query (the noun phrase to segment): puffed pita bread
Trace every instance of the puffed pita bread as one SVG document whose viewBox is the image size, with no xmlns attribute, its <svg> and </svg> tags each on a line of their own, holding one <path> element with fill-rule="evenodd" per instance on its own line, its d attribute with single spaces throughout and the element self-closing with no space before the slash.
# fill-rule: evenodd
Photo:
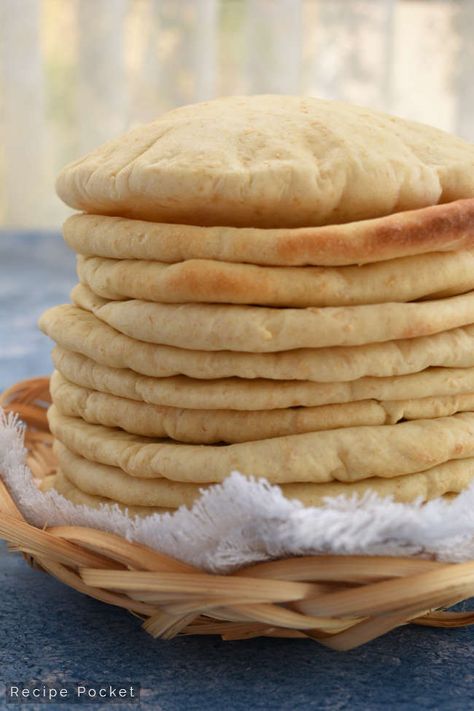
<svg viewBox="0 0 474 711">
<path fill-rule="evenodd" d="M 474 289 L 474 251 L 461 251 L 448 253 L 434 253 L 367 265 L 334 268 L 320 267 L 268 267 L 220 262 L 213 260 L 189 260 L 175 264 L 141 260 L 115 260 L 98 257 L 77 257 L 77 270 L 80 282 L 105 299 L 118 300 L 129 298 L 165 303 L 221 303 L 291 307 L 360 305 L 411 301 L 428 297 L 435 298 L 461 294 Z"/>
<path fill-rule="evenodd" d="M 120 332 L 139 341 L 173 346 L 193 350 L 221 351 L 225 350 L 256 353 L 288 351 L 292 349 L 358 345 L 430 335 L 474 323 L 474 292 L 448 298 L 419 303 L 394 303 L 360 306 L 293 309 L 282 309 L 254 306 L 199 304 L 159 304 L 142 300 L 108 301 L 94 294 L 88 287 L 77 285 L 71 293 L 72 301 L 79 307 L 89 311 Z"/>
<path fill-rule="evenodd" d="M 343 223 L 474 196 L 474 146 L 441 130 L 369 109 L 340 102 L 306 97 L 266 95 L 262 96 L 232 96 L 174 109 L 148 125 L 140 126 L 100 147 L 63 169 L 56 184 L 59 196 L 70 206 L 83 211 L 132 217 L 156 221 L 203 225 L 290 227 Z"/>
<path fill-rule="evenodd" d="M 380 377 L 397 376 L 419 372 L 431 366 L 458 368 L 474 367 L 474 326 L 469 326 L 430 336 L 359 346 L 296 350 L 277 353 L 253 354 L 224 351 L 194 351 L 136 341 L 120 333 L 98 319 L 91 313 L 70 305 L 62 305 L 47 310 L 40 318 L 39 327 L 63 348 L 82 354 L 100 364 L 116 368 L 130 368 L 138 373 L 159 378 L 181 375 L 199 379 L 215 379 L 235 376 L 246 379 L 290 380 L 328 382 L 350 381 L 368 376 Z"/>
<path fill-rule="evenodd" d="M 186 443 L 211 444 L 219 442 L 236 443 L 309 432 L 365 425 L 394 424 L 402 420 L 421 419 L 447 416 L 463 411 L 474 411 L 474 393 L 441 397 L 430 397 L 419 400 L 385 401 L 365 400 L 353 403 L 337 404 L 308 408 L 251 411 L 219 410 L 190 410 L 157 406 L 104 393 L 74 385 L 56 371 L 52 376 L 50 388 L 53 402 L 61 414 L 72 417 L 78 417 L 89 423 L 121 428 L 129 433 L 150 437 L 168 438 Z"/>
<path fill-rule="evenodd" d="M 187 409 L 208 410 L 230 409 L 247 411 L 280 409 L 298 407 L 313 407 L 338 403 L 349 403 L 366 399 L 387 400 L 403 400 L 436 396 L 452 396 L 474 392 L 474 369 L 456 369 L 432 368 L 417 374 L 387 378 L 365 378 L 355 381 L 332 383 L 318 383 L 307 381 L 273 381 L 261 379 L 249 381 L 239 378 L 232 378 L 203 381 L 180 376 L 168 378 L 154 378 L 139 375 L 128 369 L 116 369 L 97 364 L 81 355 L 56 348 L 53 352 L 53 361 L 56 368 L 66 379 L 75 384 L 89 389 L 155 405 Z"/>
<path fill-rule="evenodd" d="M 84 503 L 94 506 L 112 501 L 104 495 L 117 497 L 117 503 L 122 508 L 127 505 L 130 514 L 143 515 L 164 510 L 143 505 L 130 505 L 129 501 L 171 500 L 189 507 L 206 487 L 189 484 L 177 485 L 173 482 L 137 479 L 129 476 L 119 468 L 90 462 L 57 443 L 55 447 L 62 469 L 53 485 L 60 493 L 67 492 L 67 497 L 74 499 L 76 503 Z M 297 499 L 307 506 L 321 505 L 327 496 L 357 496 L 372 491 L 381 496 L 393 496 L 397 501 L 408 502 L 418 499 L 425 501 L 450 493 L 458 493 L 467 487 L 474 478 L 474 458 L 460 461 L 451 461 L 421 473 L 396 477 L 388 480 L 373 478 L 354 483 L 316 484 L 306 483 L 281 485 L 281 490 L 288 499 Z M 183 501 L 179 503 L 180 492 L 183 492 Z"/>
<path fill-rule="evenodd" d="M 474 199 L 467 199 L 373 219 L 323 227 L 295 229 L 265 229 L 218 227 L 202 227 L 148 222 L 108 216 L 81 214 L 69 217 L 63 227 L 64 239 L 76 253 L 120 259 L 142 259 L 173 263 L 191 259 L 211 259 L 220 261 L 279 266 L 333 266 L 362 264 L 438 251 L 445 252 L 474 248 Z"/>
<path fill-rule="evenodd" d="M 156 513 L 163 513 L 175 511 L 171 508 L 144 506 L 134 506 L 126 505 L 115 501 L 108 497 L 89 494 L 76 487 L 65 475 L 60 469 L 56 474 L 46 477 L 41 483 L 40 488 L 44 492 L 54 489 L 65 498 L 72 503 L 79 505 L 85 505 L 92 508 L 99 508 L 103 506 L 118 506 L 119 509 L 131 516 L 147 516 Z"/>
<path fill-rule="evenodd" d="M 453 459 L 462 459 L 474 456 L 474 413 L 465 413 L 429 420 L 419 420 L 392 425 L 347 428 L 227 445 L 193 445 L 140 437 L 120 430 L 89 424 L 78 418 L 62 416 L 53 405 L 47 413 L 52 434 L 69 449 L 83 457 L 105 464 L 118 467 L 130 475 L 145 479 L 161 477 L 180 482 L 208 483 L 221 481 L 235 469 L 246 475 L 264 476 L 272 483 L 355 481 L 375 476 L 386 478 L 423 471 Z M 160 502 L 153 505 L 172 505 Z"/>
</svg>

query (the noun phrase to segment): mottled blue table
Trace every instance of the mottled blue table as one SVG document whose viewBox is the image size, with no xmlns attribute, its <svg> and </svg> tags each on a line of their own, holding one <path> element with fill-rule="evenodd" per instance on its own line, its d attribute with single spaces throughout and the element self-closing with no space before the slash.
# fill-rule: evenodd
<svg viewBox="0 0 474 711">
<path fill-rule="evenodd" d="M 216 709 L 223 710 L 283 709 L 360 710 L 402 710 L 435 709 L 463 711 L 474 709 L 474 629 L 435 630 L 419 627 L 403 627 L 358 650 L 343 655 L 329 651 L 310 641 L 260 639 L 244 642 L 223 642 L 216 638 L 179 638 L 170 642 L 155 641 L 140 629 L 139 621 L 127 613 L 80 595 L 44 574 L 30 568 L 23 559 L 0 548 L 0 707 L 4 708 L 4 686 L 5 682 L 38 680 L 51 684 L 67 683 L 138 682 L 142 685 L 141 708 L 171 710 Z M 50 342 L 36 330 L 37 316 L 49 305 L 64 302 L 74 279 L 74 259 L 57 234 L 38 233 L 32 234 L 0 232 L 0 389 L 19 379 L 49 372 Z M 105 708 L 138 708 L 129 704 L 109 704 Z M 30 703 L 27 708 L 45 708 Z M 71 707 L 56 703 L 53 708 Z"/>
</svg>

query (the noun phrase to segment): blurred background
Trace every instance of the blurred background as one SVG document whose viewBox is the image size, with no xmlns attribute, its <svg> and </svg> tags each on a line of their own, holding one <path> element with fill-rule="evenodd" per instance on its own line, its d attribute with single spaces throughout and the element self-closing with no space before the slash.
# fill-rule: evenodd
<svg viewBox="0 0 474 711">
<path fill-rule="evenodd" d="M 474 140 L 474 85 L 472 78 L 474 51 L 474 0 L 0 0 L 0 225 L 10 227 L 57 227 L 67 212 L 54 194 L 54 175 L 67 162 L 134 125 L 151 120 L 169 108 L 222 95 L 274 92 L 337 98 L 363 104 L 434 125 Z"/>
</svg>

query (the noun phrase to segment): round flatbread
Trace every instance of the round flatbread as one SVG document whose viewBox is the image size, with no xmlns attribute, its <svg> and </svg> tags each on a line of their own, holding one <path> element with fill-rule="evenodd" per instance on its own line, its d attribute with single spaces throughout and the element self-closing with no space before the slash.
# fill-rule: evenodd
<svg viewBox="0 0 474 711">
<path fill-rule="evenodd" d="M 93 508 L 100 508 L 104 506 L 116 506 L 127 515 L 144 517 L 157 513 L 161 514 L 175 511 L 171 508 L 144 506 L 132 506 L 127 504 L 123 504 L 106 496 L 99 496 L 87 493 L 78 488 L 67 478 L 62 470 L 58 470 L 56 474 L 46 477 L 41 486 L 41 490 L 45 492 L 49 490 L 54 489 L 65 498 L 76 505 L 83 505 Z"/>
<path fill-rule="evenodd" d="M 153 378 L 139 375 L 130 370 L 111 368 L 97 364 L 81 355 L 55 348 L 53 352 L 53 361 L 58 371 L 71 382 L 86 388 L 128 399 L 161 406 L 195 410 L 218 410 L 227 409 L 250 412 L 298 407 L 314 407 L 339 403 L 351 403 L 361 400 L 402 400 L 446 396 L 455 396 L 474 392 L 474 369 L 454 369 L 432 368 L 417 374 L 390 378 L 365 378 L 355 381 L 335 383 L 320 383 L 297 381 L 246 380 L 239 378 L 222 379 L 211 381 L 194 380 L 183 376 L 168 378 Z"/>
<path fill-rule="evenodd" d="M 68 218 L 63 227 L 64 238 L 73 251 L 80 254 L 118 259 L 138 259 L 174 263 L 192 259 L 210 259 L 219 261 L 279 266 L 334 266 L 363 264 L 439 251 L 446 252 L 474 248 L 474 234 L 472 227 L 474 216 L 474 198 L 390 215 L 379 219 L 363 220 L 346 224 L 296 229 L 255 229 L 251 228 L 213 227 L 167 224 L 98 215 L 78 214 Z"/>
<path fill-rule="evenodd" d="M 449 461 L 423 472 L 394 477 L 390 479 L 375 477 L 358 482 L 350 483 L 314 484 L 290 484 L 281 486 L 286 497 L 299 500 L 306 506 L 320 506 L 327 497 L 343 496 L 347 497 L 362 496 L 371 491 L 381 497 L 392 497 L 396 502 L 407 503 L 419 500 L 424 502 L 441 497 L 455 496 L 471 485 L 474 480 L 474 458 Z"/>
<path fill-rule="evenodd" d="M 80 282 L 105 299 L 118 300 L 129 298 L 165 303 L 214 303 L 260 305 L 284 307 L 325 307 L 376 304 L 391 302 L 405 302 L 429 297 L 436 298 L 461 294 L 474 289 L 474 251 L 460 251 L 447 253 L 434 253 L 373 264 L 335 268 L 319 267 L 268 267 L 220 262 L 213 260 L 189 260 L 170 265 L 163 262 L 139 260 L 116 260 L 97 257 L 77 257 L 77 268 Z"/>
<path fill-rule="evenodd" d="M 79 285 L 72 290 L 71 297 L 76 306 L 90 311 L 100 319 L 120 332 L 136 340 L 193 350 L 216 351 L 226 350 L 251 353 L 280 352 L 294 349 L 357 345 L 429 335 L 474 323 L 474 292 L 459 296 L 420 303 L 394 303 L 362 306 L 295 309 L 274 309 L 262 307 L 204 304 L 159 304 L 141 300 L 109 301 L 94 294 L 87 286 Z"/>
<path fill-rule="evenodd" d="M 182 505 L 191 506 L 194 501 L 206 487 L 190 483 L 183 483 L 159 478 L 149 479 L 133 478 L 119 468 L 106 466 L 102 464 L 76 455 L 57 440 L 54 444 L 54 452 L 58 460 L 61 470 L 74 485 L 85 493 L 96 496 L 106 497 L 127 506 L 140 506 L 166 508 L 177 508 Z"/>
<path fill-rule="evenodd" d="M 118 467 L 128 474 L 140 478 L 163 478 L 178 482 L 208 483 L 221 481 L 235 469 L 246 475 L 264 476 L 272 483 L 357 481 L 375 476 L 386 478 L 423 471 L 450 460 L 474 457 L 474 413 L 466 413 L 429 420 L 420 420 L 393 425 L 346 428 L 228 445 L 194 445 L 144 438 L 123 431 L 86 423 L 82 420 L 61 415 L 53 405 L 47 413 L 52 434 L 69 449 L 83 457 L 105 464 Z M 174 505 L 156 501 L 153 505 Z"/>
<path fill-rule="evenodd" d="M 74 385 L 56 371 L 52 376 L 50 388 L 53 402 L 61 414 L 72 417 L 78 417 L 89 423 L 121 428 L 129 433 L 150 437 L 168 438 L 186 443 L 209 444 L 220 442 L 235 443 L 353 426 L 393 424 L 402 420 L 423 419 L 446 416 L 463 411 L 474 411 L 474 393 L 441 397 L 430 397 L 417 400 L 387 401 L 363 400 L 358 402 L 315 407 L 257 411 L 213 410 L 192 410 L 157 406 L 108 394 Z"/>
<path fill-rule="evenodd" d="M 91 462 L 75 454 L 62 445 L 56 444 L 56 450 L 63 468 L 52 485 L 61 493 L 75 502 L 97 507 L 100 503 L 114 503 L 110 498 L 111 492 L 118 497 L 118 505 L 122 508 L 127 507 L 129 514 L 141 515 L 163 511 L 163 509 L 140 505 L 130 505 L 129 501 L 172 500 L 178 503 L 178 496 L 182 491 L 187 506 L 192 505 L 206 487 L 189 484 L 175 485 L 174 489 L 165 489 L 174 483 L 157 480 L 144 480 L 131 477 L 118 468 Z M 416 500 L 426 501 L 448 494 L 459 493 L 470 485 L 474 479 L 474 458 L 458 461 L 450 461 L 421 473 L 394 477 L 390 479 L 372 478 L 356 483 L 313 484 L 309 483 L 281 485 L 282 493 L 289 499 L 297 499 L 306 506 L 317 506 L 323 504 L 326 497 L 343 496 L 347 497 L 360 496 L 371 492 L 383 497 L 389 496 L 400 502 L 410 502 Z"/>
<path fill-rule="evenodd" d="M 262 96 L 232 96 L 182 107 L 166 113 L 154 122 L 131 130 L 64 168 L 57 180 L 58 195 L 70 206 L 85 212 L 127 216 L 153 221 L 203 225 L 224 225 L 262 227 L 292 227 L 341 223 L 384 215 L 474 196 L 474 146 L 435 128 L 343 102 L 305 97 L 266 95 Z"/>
<path fill-rule="evenodd" d="M 194 351 L 136 341 L 118 332 L 85 310 L 69 305 L 62 305 L 47 310 L 40 318 L 40 328 L 63 348 L 83 355 L 102 365 L 118 368 L 129 368 L 140 374 L 161 378 L 177 375 L 183 375 L 198 379 L 228 378 L 234 376 L 244 379 L 292 380 L 330 383 L 360 379 L 366 376 L 383 377 L 417 373 L 431 366 L 455 368 L 470 368 L 474 366 L 474 326 L 469 326 L 430 336 L 359 346 L 296 350 L 277 353 L 252 354 L 227 351 Z M 432 394 L 441 394 L 433 390 Z"/>
</svg>

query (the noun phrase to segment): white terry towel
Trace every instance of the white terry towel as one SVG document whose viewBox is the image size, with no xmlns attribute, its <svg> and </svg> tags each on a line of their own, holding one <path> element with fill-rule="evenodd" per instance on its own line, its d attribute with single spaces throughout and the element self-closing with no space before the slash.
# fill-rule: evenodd
<svg viewBox="0 0 474 711">
<path fill-rule="evenodd" d="M 404 504 L 369 493 L 361 497 L 328 498 L 323 506 L 306 508 L 299 502 L 285 499 L 279 488 L 261 479 L 249 479 L 234 471 L 222 484 L 210 487 L 190 510 L 183 507 L 173 514 L 157 514 L 144 518 L 129 518 L 116 506 L 97 509 L 72 504 L 54 491 L 40 492 L 25 461 L 26 453 L 23 442 L 23 426 L 15 416 L 5 414 L 0 410 L 0 474 L 26 520 L 39 527 L 63 525 L 87 526 L 115 533 L 211 572 L 224 573 L 255 562 L 294 555 L 325 554 L 409 555 L 458 562 L 474 559 L 474 485 L 451 501 L 437 499 L 423 505 L 419 502 Z"/>
</svg>

